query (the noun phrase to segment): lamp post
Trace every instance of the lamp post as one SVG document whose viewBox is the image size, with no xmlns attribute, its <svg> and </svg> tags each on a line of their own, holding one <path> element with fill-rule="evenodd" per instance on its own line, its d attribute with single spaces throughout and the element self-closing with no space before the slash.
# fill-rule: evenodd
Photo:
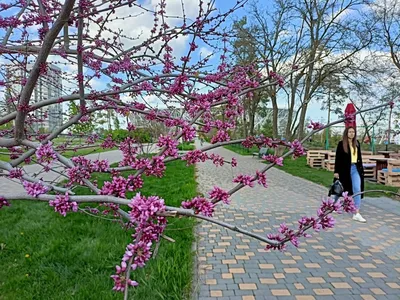
<svg viewBox="0 0 400 300">
<path fill-rule="evenodd" d="M 388 146 L 390 142 L 391 125 L 391 119 L 392 111 L 392 107 L 390 107 L 389 121 L 388 128 L 388 133 L 386 147 L 386 151 L 388 151 Z"/>
</svg>

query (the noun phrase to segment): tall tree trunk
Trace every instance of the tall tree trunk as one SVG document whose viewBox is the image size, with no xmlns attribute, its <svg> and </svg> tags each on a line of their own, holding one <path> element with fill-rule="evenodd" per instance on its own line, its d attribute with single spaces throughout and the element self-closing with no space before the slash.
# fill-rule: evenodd
<svg viewBox="0 0 400 300">
<path fill-rule="evenodd" d="M 272 128 L 273 138 L 278 138 L 278 108 L 276 98 L 274 95 L 272 98 L 271 96 L 273 110 L 272 115 Z"/>
<path fill-rule="evenodd" d="M 306 115 L 308 104 L 309 103 L 305 103 L 302 108 L 301 111 L 299 121 L 298 130 L 298 134 L 297 136 L 299 140 L 303 138 L 304 136 L 304 127 Z"/>
</svg>

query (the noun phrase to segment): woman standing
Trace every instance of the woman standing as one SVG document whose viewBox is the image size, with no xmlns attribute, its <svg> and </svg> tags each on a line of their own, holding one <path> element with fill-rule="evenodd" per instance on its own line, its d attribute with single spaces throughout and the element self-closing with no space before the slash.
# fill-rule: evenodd
<svg viewBox="0 0 400 300">
<path fill-rule="evenodd" d="M 335 178 L 339 179 L 342 184 L 344 191 L 351 195 L 359 193 L 364 190 L 364 173 L 361 152 L 360 145 L 356 138 L 356 131 L 354 127 L 350 126 L 344 130 L 342 141 L 339 142 L 336 151 L 334 175 Z M 353 198 L 356 208 L 356 214 L 353 215 L 353 220 L 361 222 L 366 222 L 359 212 L 363 195 L 357 195 Z"/>
</svg>

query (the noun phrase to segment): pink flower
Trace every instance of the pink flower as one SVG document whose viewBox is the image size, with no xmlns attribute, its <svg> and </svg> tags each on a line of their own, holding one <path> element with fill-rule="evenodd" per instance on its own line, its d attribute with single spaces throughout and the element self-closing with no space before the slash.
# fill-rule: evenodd
<svg viewBox="0 0 400 300">
<path fill-rule="evenodd" d="M 395 102 L 394 101 L 390 101 L 389 104 L 391 109 L 393 109 L 395 104 Z"/>
<path fill-rule="evenodd" d="M 68 184 L 77 183 L 83 185 L 85 179 L 89 179 L 91 177 L 90 173 L 90 169 L 84 168 L 79 166 L 75 166 L 67 170 L 67 173 L 70 180 Z"/>
<path fill-rule="evenodd" d="M 66 217 L 67 212 L 71 211 L 76 212 L 78 209 L 78 204 L 75 202 L 70 202 L 68 193 L 65 193 L 65 195 L 56 195 L 56 196 L 55 200 L 53 200 L 49 201 L 49 205 L 54 208 L 54 212 L 59 212 L 62 216 Z"/>
<path fill-rule="evenodd" d="M 266 188 L 268 187 L 266 179 L 266 174 L 264 173 L 262 173 L 257 170 L 256 173 L 258 179 L 257 183 L 263 186 Z"/>
<path fill-rule="evenodd" d="M 23 174 L 22 168 L 14 168 L 9 171 L 9 178 L 13 178 L 20 179 L 22 178 Z"/>
<path fill-rule="evenodd" d="M 323 124 L 319 122 L 315 122 L 311 121 L 309 125 L 307 127 L 312 129 L 313 130 L 318 130 L 323 128 L 324 126 Z"/>
<path fill-rule="evenodd" d="M 144 267 L 146 262 L 150 259 L 152 253 L 151 251 L 151 247 L 152 243 L 150 242 L 146 243 L 142 241 L 140 241 L 135 244 L 129 244 L 127 245 L 125 253 L 122 259 L 122 261 L 128 262 L 132 257 L 134 257 L 132 263 L 131 268 L 132 266 L 132 270 L 134 270 L 138 267 L 142 268 L 143 267 Z"/>
<path fill-rule="evenodd" d="M 165 212 L 165 207 L 164 200 L 156 196 L 152 196 L 148 197 L 143 196 L 139 193 L 138 192 L 128 205 L 132 209 L 129 213 L 132 222 L 137 223 L 142 223 L 146 222 L 151 218 L 156 218 L 156 214 L 159 212 Z"/>
<path fill-rule="evenodd" d="M 348 192 L 345 192 L 341 195 L 343 196 L 342 205 L 344 211 L 348 213 L 355 213 L 357 209 L 355 206 L 354 201 L 352 197 L 348 195 Z"/>
<path fill-rule="evenodd" d="M 52 144 L 50 141 L 45 144 L 42 144 L 37 148 L 36 152 L 36 156 L 39 162 L 45 164 L 50 164 L 53 160 L 57 159 L 57 156 L 52 146 Z"/>
<path fill-rule="evenodd" d="M 170 136 L 166 136 L 160 135 L 157 145 L 157 146 L 166 148 L 166 150 L 164 154 L 167 156 L 177 157 L 178 155 L 178 151 L 177 147 L 179 143 L 177 140 L 173 140 Z"/>
<path fill-rule="evenodd" d="M 216 134 L 216 135 L 213 136 L 211 140 L 211 144 L 216 144 L 214 143 L 228 141 L 230 140 L 230 136 L 229 135 L 226 131 L 222 130 L 218 130 Z"/>
<path fill-rule="evenodd" d="M 128 180 L 125 178 L 121 176 L 117 177 L 113 177 L 111 182 L 107 181 L 105 181 L 103 186 L 101 190 L 101 194 L 104 195 L 112 195 L 118 197 L 125 198 L 125 194 L 128 189 Z"/>
<path fill-rule="evenodd" d="M 233 179 L 233 182 L 236 183 L 240 183 L 246 186 L 246 185 L 250 187 L 254 187 L 254 183 L 252 181 L 252 176 L 248 175 L 239 174 L 236 178 Z"/>
<path fill-rule="evenodd" d="M 38 197 L 39 195 L 44 194 L 48 191 L 48 188 L 41 183 L 43 182 L 36 182 L 32 183 L 27 181 L 23 181 L 23 185 L 28 194 L 34 197 Z"/>
<path fill-rule="evenodd" d="M 276 164 L 280 166 L 283 166 L 283 159 L 282 157 L 278 157 L 274 155 L 272 155 L 268 154 L 270 155 L 265 155 L 261 158 L 272 163 Z"/>
<path fill-rule="evenodd" d="M 213 202 L 221 201 L 226 204 L 230 204 L 230 200 L 229 198 L 230 196 L 228 192 L 216 186 L 214 186 L 213 191 L 212 189 L 209 193 L 211 199 L 215 201 Z"/>
<path fill-rule="evenodd" d="M 127 282 L 129 286 L 138 286 L 137 282 L 130 279 L 127 279 L 125 274 L 126 270 L 127 267 L 126 262 L 122 262 L 120 266 L 116 266 L 116 274 L 111 276 L 111 277 L 114 281 L 114 285 L 113 290 L 121 292 L 125 291 L 125 286 Z"/>
<path fill-rule="evenodd" d="M 104 141 L 101 145 L 101 147 L 104 149 L 108 149 L 106 148 L 110 149 L 116 146 L 116 144 L 113 140 L 111 135 L 109 135 Z"/>
<path fill-rule="evenodd" d="M 214 210 L 215 206 L 216 205 L 204 198 L 200 197 L 196 197 L 189 201 L 183 201 L 181 204 L 183 208 L 188 209 L 193 209 L 195 214 L 201 214 L 208 217 L 212 217 Z"/>
<path fill-rule="evenodd" d="M 296 140 L 291 143 L 289 143 L 291 148 L 293 151 L 293 158 L 297 158 L 306 154 L 304 149 L 303 146 L 300 141 Z"/>
<path fill-rule="evenodd" d="M 213 153 L 208 157 L 213 160 L 213 164 L 218 167 L 219 166 L 223 166 L 224 164 L 224 158 L 218 155 L 218 154 Z"/>
<path fill-rule="evenodd" d="M 204 162 L 209 158 L 207 153 L 200 150 L 194 150 L 186 153 L 182 158 L 182 160 L 186 160 L 187 162 L 187 166 L 194 164 L 201 161 Z"/>
<path fill-rule="evenodd" d="M 236 158 L 232 158 L 231 162 L 231 166 L 234 167 L 238 166 L 237 165 L 237 161 Z"/>
<path fill-rule="evenodd" d="M 4 197 L 0 196 L 0 209 L 4 206 L 10 206 L 10 204 Z"/>
</svg>

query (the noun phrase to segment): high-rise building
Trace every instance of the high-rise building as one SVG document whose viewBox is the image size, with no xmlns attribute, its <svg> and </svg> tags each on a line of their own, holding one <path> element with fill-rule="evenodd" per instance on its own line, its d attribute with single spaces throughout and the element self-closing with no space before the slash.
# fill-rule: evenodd
<svg viewBox="0 0 400 300">
<path fill-rule="evenodd" d="M 51 99 L 62 97 L 62 82 L 61 69 L 56 66 L 48 64 L 47 69 L 47 74 L 39 76 L 38 80 L 33 91 L 30 102 L 31 105 L 35 103 Z M 45 121 L 35 123 L 32 127 L 32 131 L 51 132 L 56 128 L 62 125 L 63 116 L 62 115 L 63 112 L 61 103 L 55 103 L 41 108 L 34 111 L 35 118 L 42 119 Z M 18 95 L 22 90 L 21 80 L 29 77 L 29 72 L 32 68 L 34 64 L 28 64 L 25 70 L 13 66 L 8 68 L 7 73 L 8 81 L 14 82 L 13 83 L 10 90 L 7 94 L 6 97 Z"/>
</svg>

